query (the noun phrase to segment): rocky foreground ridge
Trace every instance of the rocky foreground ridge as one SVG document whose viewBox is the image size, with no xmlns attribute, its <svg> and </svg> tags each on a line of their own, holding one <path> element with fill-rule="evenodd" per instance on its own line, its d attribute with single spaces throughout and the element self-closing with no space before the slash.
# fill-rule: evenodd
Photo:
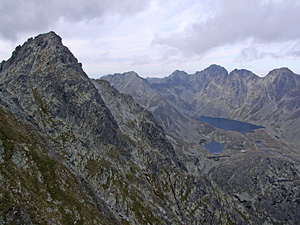
<svg viewBox="0 0 300 225">
<path fill-rule="evenodd" d="M 206 162 L 210 169 L 205 171 L 199 160 L 200 155 L 189 155 L 185 157 L 180 148 L 185 146 L 180 139 L 172 140 L 171 134 L 165 135 L 164 124 L 158 124 L 155 116 L 137 104 L 130 95 L 122 94 L 106 81 L 89 79 L 82 69 L 81 65 L 68 49 L 62 45 L 61 38 L 51 31 L 30 39 L 14 51 L 10 59 L 0 63 L 0 220 L 2 224 L 226 224 L 299 223 L 300 195 L 299 186 L 299 161 L 288 151 L 281 153 L 281 149 L 268 143 L 264 145 L 265 151 L 257 150 L 242 155 L 232 154 L 231 160 Z M 193 132 L 203 131 L 202 136 L 207 137 L 213 134 L 217 138 L 228 140 L 231 144 L 235 143 L 235 134 L 223 132 L 204 124 L 198 124 Z M 244 137 L 245 146 L 254 146 L 251 137 Z M 262 133 L 267 141 L 271 137 L 266 133 Z M 194 121 L 185 116 L 189 122 L 187 127 Z M 272 150 L 275 154 L 269 154 L 266 150 Z"/>
</svg>

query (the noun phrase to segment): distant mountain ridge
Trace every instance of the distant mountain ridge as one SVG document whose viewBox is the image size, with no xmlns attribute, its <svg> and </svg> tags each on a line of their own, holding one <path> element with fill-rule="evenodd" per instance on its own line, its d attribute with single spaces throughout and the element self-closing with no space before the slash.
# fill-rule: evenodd
<svg viewBox="0 0 300 225">
<path fill-rule="evenodd" d="M 204 70 L 190 75 L 183 71 L 175 71 L 169 77 L 143 80 L 143 88 L 149 92 L 154 92 L 180 112 L 195 118 L 202 116 L 218 117 L 234 119 L 252 123 L 268 127 L 278 134 L 276 135 L 293 141 L 300 141 L 300 98 L 300 76 L 295 74 L 287 68 L 276 69 L 271 71 L 266 77 L 261 78 L 249 71 L 245 70 L 233 70 L 230 74 L 222 66 L 212 65 Z M 137 94 L 126 88 L 130 85 L 128 80 L 124 81 L 127 75 L 121 78 L 126 85 L 115 82 L 120 75 L 116 75 L 106 77 L 112 84 L 122 92 L 129 93 L 143 106 L 150 109 L 145 103 L 136 98 Z M 134 84 L 136 93 L 138 84 Z"/>
</svg>

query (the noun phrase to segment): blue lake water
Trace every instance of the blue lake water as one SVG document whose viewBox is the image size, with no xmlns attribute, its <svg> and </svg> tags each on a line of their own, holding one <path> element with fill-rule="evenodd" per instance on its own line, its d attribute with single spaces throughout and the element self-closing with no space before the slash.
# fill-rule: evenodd
<svg viewBox="0 0 300 225">
<path fill-rule="evenodd" d="M 224 147 L 218 142 L 210 142 L 210 143 L 203 146 L 205 149 L 212 153 L 216 153 L 214 154 L 221 153 L 224 149 Z"/>
<path fill-rule="evenodd" d="M 235 120 L 227 119 L 223 118 L 219 118 L 202 116 L 196 120 L 203 122 L 205 122 L 211 124 L 211 125 L 224 130 L 233 131 L 237 131 L 244 134 L 253 132 L 257 129 L 264 128 L 263 126 L 259 126 L 252 124 Z"/>
</svg>

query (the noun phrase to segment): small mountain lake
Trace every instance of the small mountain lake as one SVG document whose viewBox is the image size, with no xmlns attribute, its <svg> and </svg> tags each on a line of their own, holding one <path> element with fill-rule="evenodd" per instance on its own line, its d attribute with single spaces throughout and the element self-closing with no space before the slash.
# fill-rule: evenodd
<svg viewBox="0 0 300 225">
<path fill-rule="evenodd" d="M 224 147 L 218 142 L 210 142 L 210 143 L 203 146 L 203 148 L 204 148 L 210 152 L 216 154 L 221 153 L 224 149 Z"/>
<path fill-rule="evenodd" d="M 211 124 L 211 125 L 224 130 L 233 131 L 237 131 L 244 134 L 253 132 L 257 129 L 264 128 L 263 126 L 259 126 L 252 124 L 235 120 L 227 119 L 223 118 L 219 118 L 202 116 L 201 117 L 197 119 L 199 121 Z"/>
</svg>

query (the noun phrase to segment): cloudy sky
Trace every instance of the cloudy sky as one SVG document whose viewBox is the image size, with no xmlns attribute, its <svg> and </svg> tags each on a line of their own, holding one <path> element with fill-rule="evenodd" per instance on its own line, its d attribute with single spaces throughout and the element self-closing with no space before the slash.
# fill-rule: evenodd
<svg viewBox="0 0 300 225">
<path fill-rule="evenodd" d="M 135 71 L 142 77 L 165 77 L 177 69 L 191 73 L 202 70 L 212 64 L 218 64 L 223 66 L 229 71 L 238 68 L 244 68 L 252 71 L 260 76 L 264 76 L 272 69 L 282 67 L 288 67 L 296 73 L 300 74 L 300 0 L 143 0 L 17 0 L 0 0 L 0 61 L 5 60 L 9 58 L 16 45 L 22 44 L 30 37 L 52 30 L 62 37 L 64 43 L 83 64 L 84 69 L 90 77 L 96 78 L 106 74 L 120 72 Z"/>
</svg>

